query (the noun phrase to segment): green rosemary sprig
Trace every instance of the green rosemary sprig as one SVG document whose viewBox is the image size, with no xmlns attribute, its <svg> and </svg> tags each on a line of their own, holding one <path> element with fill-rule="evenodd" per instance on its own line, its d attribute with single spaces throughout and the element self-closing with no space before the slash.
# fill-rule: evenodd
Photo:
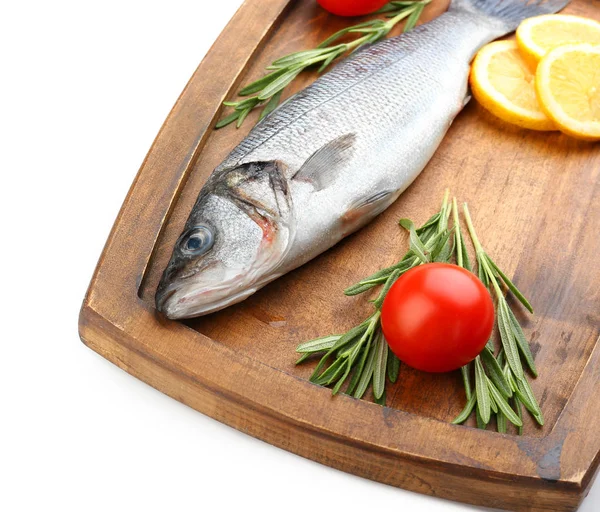
<svg viewBox="0 0 600 512">
<path fill-rule="evenodd" d="M 410 249 L 398 264 L 361 281 L 355 285 L 361 291 L 346 294 L 350 295 L 363 292 L 378 285 L 383 285 L 378 295 L 372 302 L 376 311 L 361 323 L 344 334 L 321 337 L 301 344 L 296 349 L 301 355 L 297 362 L 298 365 L 312 355 L 320 355 L 321 358 L 310 378 L 311 382 L 326 386 L 333 386 L 333 394 L 338 393 L 346 381 L 350 377 L 345 393 L 361 399 L 371 385 L 375 402 L 385 406 L 385 391 L 386 375 L 390 382 L 395 383 L 399 374 L 400 361 L 389 349 L 381 331 L 380 318 L 383 301 L 390 288 L 402 273 L 415 266 L 434 261 L 448 261 L 452 252 L 451 233 L 448 229 L 448 220 L 452 207 L 448 200 L 448 192 L 446 192 L 440 211 L 419 228 L 415 228 L 414 223 L 408 219 L 402 219 L 399 224 L 409 231 Z"/>
<path fill-rule="evenodd" d="M 463 423 L 477 405 L 477 426 L 484 429 L 490 421 L 492 411 L 496 416 L 497 428 L 499 432 L 505 433 L 508 420 L 518 428 L 519 435 L 522 433 L 522 414 L 521 405 L 525 406 L 541 426 L 544 422 L 542 412 L 524 373 L 521 358 L 525 360 L 532 374 L 537 377 L 537 372 L 527 339 L 507 301 L 501 286 L 502 282 L 532 314 L 533 309 L 530 303 L 506 275 L 499 268 L 484 250 L 476 234 L 467 204 L 464 204 L 464 214 L 468 229 L 475 248 L 479 277 L 496 297 L 497 310 L 496 317 L 502 348 L 497 357 L 494 357 L 494 348 L 490 341 L 475 361 L 475 384 L 476 392 L 472 394 L 470 380 L 470 364 L 461 369 L 467 397 L 467 404 L 461 413 L 454 419 L 453 423 Z M 455 199 L 454 201 L 455 215 L 455 253 L 458 265 L 468 268 L 463 254 L 464 242 L 460 230 Z"/>
<path fill-rule="evenodd" d="M 314 49 L 295 52 L 278 59 L 265 69 L 271 72 L 240 90 L 239 95 L 248 97 L 239 101 L 227 101 L 222 104 L 233 108 L 233 112 L 223 118 L 215 125 L 217 129 L 236 122 L 238 129 L 252 110 L 259 107 L 263 107 L 259 120 L 263 119 L 278 106 L 284 89 L 305 69 L 319 65 L 318 72 L 322 72 L 334 61 L 348 52 L 353 52 L 366 45 L 383 39 L 401 21 L 408 18 L 402 32 L 410 31 L 417 23 L 425 7 L 432 0 L 416 0 L 412 1 L 392 1 L 379 12 L 386 14 L 387 20 L 375 19 L 345 28 L 333 34 Z M 349 35 L 357 35 L 355 40 L 344 43 L 337 42 L 342 38 Z"/>
<path fill-rule="evenodd" d="M 314 383 L 333 387 L 333 394 L 338 393 L 349 378 L 345 393 L 361 399 L 372 386 L 375 403 L 385 405 L 386 376 L 391 383 L 396 382 L 399 374 L 400 361 L 389 349 L 381 331 L 380 318 L 383 301 L 393 283 L 410 268 L 435 261 L 449 262 L 454 256 L 456 264 L 473 272 L 460 222 L 456 198 L 450 204 L 447 190 L 440 210 L 418 229 L 410 219 L 400 219 L 399 224 L 409 232 L 410 249 L 400 261 L 360 281 L 346 290 L 346 295 L 356 295 L 381 285 L 380 293 L 371 301 L 376 311 L 361 323 L 344 334 L 326 336 L 300 344 L 296 351 L 301 354 L 297 364 L 316 354 L 321 358 L 310 379 Z M 498 432 L 506 433 L 508 421 L 516 426 L 520 435 L 523 427 L 522 405 L 529 411 L 541 426 L 544 422 L 542 412 L 523 371 L 521 357 L 525 360 L 533 375 L 537 374 L 527 340 L 503 293 L 502 283 L 532 312 L 532 307 L 524 296 L 484 251 L 477 237 L 468 208 L 465 203 L 464 214 L 468 230 L 475 249 L 479 277 L 496 297 L 498 328 L 502 344 L 498 355 L 494 356 L 494 345 L 490 339 L 480 354 L 470 363 L 461 369 L 467 402 L 462 412 L 452 422 L 456 424 L 462 423 L 475 411 L 478 428 L 485 429 L 495 415 Z M 453 215 L 453 226 L 449 229 L 448 222 Z"/>
</svg>

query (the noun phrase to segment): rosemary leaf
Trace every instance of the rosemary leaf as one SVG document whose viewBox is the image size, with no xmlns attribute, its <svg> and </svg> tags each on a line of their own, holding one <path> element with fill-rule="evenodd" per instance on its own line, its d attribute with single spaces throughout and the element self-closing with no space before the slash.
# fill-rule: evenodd
<svg viewBox="0 0 600 512">
<path fill-rule="evenodd" d="M 454 249 L 457 265 L 472 272 L 472 268 L 459 220 L 459 212 L 456 199 L 454 196 L 452 203 L 453 207 L 454 225 Z"/>
<path fill-rule="evenodd" d="M 485 373 L 479 356 L 475 360 L 475 386 L 478 410 L 482 420 L 485 424 L 489 423 L 491 412 L 491 402 L 489 390 L 487 385 Z"/>
<path fill-rule="evenodd" d="M 504 366 L 503 371 L 505 378 L 510 387 L 514 394 L 517 391 L 518 387 L 514 378 L 511 371 L 510 367 L 507 361 Z"/>
<path fill-rule="evenodd" d="M 368 322 L 364 322 L 351 329 L 337 340 L 332 348 L 333 350 L 337 350 L 343 347 L 360 336 L 364 334 L 368 327 Z"/>
<path fill-rule="evenodd" d="M 274 110 L 276 109 L 280 101 L 283 91 L 281 89 L 278 93 L 274 94 L 266 104 L 262 111 L 260 115 L 259 120 L 263 119 Z"/>
<path fill-rule="evenodd" d="M 431 239 L 436 236 L 438 232 L 437 227 L 438 226 L 430 226 L 421 232 L 417 229 L 417 235 L 418 233 L 419 237 L 423 242 L 426 246 Z"/>
<path fill-rule="evenodd" d="M 372 34 L 379 35 L 380 31 L 379 27 L 377 27 L 377 31 L 373 31 L 373 28 L 375 28 L 375 24 L 371 27 L 367 28 L 354 28 L 350 30 L 349 29 L 349 33 L 368 34 Z"/>
<path fill-rule="evenodd" d="M 347 358 L 350 357 L 354 358 L 358 353 L 363 346 L 366 341 L 371 341 L 371 336 L 369 333 L 368 327 L 367 325 L 364 331 L 358 331 L 360 333 L 348 338 L 348 342 L 344 344 L 344 346 L 337 349 L 337 357 L 343 357 Z M 360 325 L 357 327 L 361 327 Z"/>
<path fill-rule="evenodd" d="M 338 40 L 349 33 L 353 30 L 359 28 L 377 25 L 380 25 L 381 20 L 370 20 L 342 29 L 335 33 L 330 36 L 317 46 L 317 48 L 324 49 L 330 46 L 334 42 Z"/>
<path fill-rule="evenodd" d="M 505 434 L 507 431 L 507 419 L 505 414 L 501 410 L 497 413 L 496 417 L 497 427 L 497 432 Z"/>
<path fill-rule="evenodd" d="M 336 376 L 338 377 L 344 370 L 346 359 L 342 358 L 337 358 L 324 372 L 316 377 L 312 382 L 316 384 L 322 385 L 326 385 L 333 381 Z"/>
<path fill-rule="evenodd" d="M 461 234 L 460 236 L 462 240 L 462 245 L 461 245 L 463 264 L 464 268 L 470 271 L 472 271 L 472 266 L 471 264 L 469 255 L 465 244 L 464 239 Z"/>
<path fill-rule="evenodd" d="M 388 359 L 387 370 L 388 378 L 391 383 L 395 383 L 398 379 L 400 367 L 400 361 L 396 355 L 389 349 L 388 355 Z"/>
<path fill-rule="evenodd" d="M 427 4 L 432 0 L 392 0 L 392 4 L 397 7 L 402 6 L 414 6 L 415 4 L 424 3 L 422 4 Z"/>
<path fill-rule="evenodd" d="M 330 335 L 311 340 L 300 344 L 296 347 L 296 352 L 303 353 L 313 353 L 331 349 L 335 344 L 343 335 Z"/>
<path fill-rule="evenodd" d="M 384 388 L 383 394 L 379 398 L 375 397 L 374 400 L 378 405 L 385 406 L 386 404 L 386 393 Z"/>
<path fill-rule="evenodd" d="M 463 253 L 463 244 L 464 244 L 461 233 L 459 217 L 458 216 L 457 202 L 455 197 L 453 197 L 454 224 L 454 229 L 455 241 L 454 245 L 456 256 L 456 261 L 457 265 L 463 268 L 466 268 L 465 265 Z"/>
<path fill-rule="evenodd" d="M 446 189 L 444 196 L 440 213 L 440 222 L 438 225 L 438 231 L 441 232 L 445 231 L 448 227 L 448 223 L 453 207 L 452 203 L 449 200 L 449 189 Z"/>
<path fill-rule="evenodd" d="M 420 4 L 415 6 L 414 10 L 408 18 L 404 28 L 404 32 L 412 30 L 415 26 L 420 17 L 425 6 L 424 4 Z"/>
<path fill-rule="evenodd" d="M 366 334 L 361 335 L 363 336 L 358 336 L 354 338 L 350 341 L 342 348 L 338 349 L 337 353 L 337 357 L 347 358 L 351 356 L 354 352 L 360 351 L 365 340 L 369 336 Z"/>
<path fill-rule="evenodd" d="M 396 264 L 378 271 L 344 290 L 344 294 L 348 296 L 356 295 L 364 292 L 373 287 L 386 282 L 389 276 L 397 269 L 402 273 L 411 268 L 418 263 L 418 259 L 414 258 L 415 262 L 403 258 L 400 262 Z M 408 255 L 412 258 L 412 252 Z"/>
<path fill-rule="evenodd" d="M 487 423 L 483 421 L 479 411 L 479 408 L 475 408 L 476 412 L 476 418 L 477 428 L 485 430 L 487 426 Z"/>
<path fill-rule="evenodd" d="M 397 10 L 397 7 L 396 2 L 389 2 L 379 9 L 380 10 L 375 11 L 375 14 L 383 14 L 391 12 Z"/>
<path fill-rule="evenodd" d="M 252 107 L 249 107 L 241 112 L 236 124 L 237 127 L 239 128 L 245 119 L 252 109 Z"/>
<path fill-rule="evenodd" d="M 399 276 L 401 272 L 399 269 L 395 269 L 389 277 L 386 282 L 379 295 L 373 303 L 377 309 L 381 309 L 384 300 L 388 292 L 391 287 L 395 282 Z"/>
<path fill-rule="evenodd" d="M 490 404 L 491 412 L 495 414 L 497 414 L 499 410 L 493 395 L 492 395 L 490 391 Z M 490 380 L 486 378 L 486 382 L 492 382 Z M 489 386 L 488 389 L 489 391 Z"/>
<path fill-rule="evenodd" d="M 365 283 L 358 283 L 344 290 L 344 294 L 347 296 L 353 296 L 358 295 L 367 291 L 371 289 L 381 283 L 386 281 L 387 278 L 381 278 L 375 282 L 373 281 Z"/>
<path fill-rule="evenodd" d="M 508 307 L 507 310 L 512 330 L 518 346 L 519 350 L 524 358 L 530 370 L 536 378 L 538 375 L 533 356 L 530 349 L 529 343 L 526 338 L 522 329 L 510 307 Z"/>
<path fill-rule="evenodd" d="M 362 373 L 366 363 L 368 355 L 372 348 L 372 344 L 369 343 L 363 348 L 361 357 L 360 357 L 358 365 L 354 371 L 353 375 L 346 391 L 346 394 L 351 395 L 353 394 L 357 386 Z"/>
<path fill-rule="evenodd" d="M 399 222 L 400 225 L 409 231 L 409 235 L 410 247 L 413 253 L 420 259 L 422 263 L 426 263 L 430 261 L 426 253 L 426 249 L 421 240 L 417 234 L 414 224 L 410 219 L 401 219 Z"/>
<path fill-rule="evenodd" d="M 478 252 L 476 256 L 477 261 L 478 273 L 478 277 L 487 288 L 491 287 L 490 286 L 490 283 L 486 269 L 480 254 Z"/>
<path fill-rule="evenodd" d="M 280 70 L 294 66 L 331 52 L 334 48 L 315 48 L 317 49 L 305 50 L 296 52 L 289 54 L 274 61 L 270 67 L 280 68 Z M 259 80 L 246 87 L 248 88 L 260 81 Z M 258 91 L 252 91 L 253 93 Z M 246 89 L 245 87 L 242 91 Z"/>
<path fill-rule="evenodd" d="M 431 217 L 420 227 L 416 229 L 417 234 L 423 239 L 422 235 L 424 231 L 431 227 L 437 227 L 440 217 L 440 213 L 436 213 Z"/>
<path fill-rule="evenodd" d="M 522 426 L 522 422 L 516 414 L 510 407 L 507 401 L 501 394 L 492 381 L 489 378 L 487 381 L 489 390 L 492 397 L 498 408 L 506 417 L 510 422 L 517 426 Z"/>
<path fill-rule="evenodd" d="M 461 373 L 463 380 L 464 387 L 467 400 L 471 399 L 472 391 L 470 381 L 470 371 L 472 362 L 467 364 L 461 367 Z"/>
<path fill-rule="evenodd" d="M 375 359 L 373 375 L 373 392 L 376 400 L 382 397 L 385 390 L 385 381 L 387 365 L 388 350 L 388 346 L 380 330 L 378 331 L 375 342 L 376 346 Z"/>
<path fill-rule="evenodd" d="M 506 361 L 505 360 L 504 350 L 501 348 L 496 358 L 496 359 L 498 363 L 501 367 L 504 366 Z"/>
<path fill-rule="evenodd" d="M 521 403 L 518 397 L 514 396 L 513 399 L 517 415 L 521 421 L 522 423 L 523 421 L 523 415 L 521 405 Z M 522 425 L 518 427 L 517 432 L 518 430 L 518 435 L 522 435 L 523 433 L 523 427 Z"/>
<path fill-rule="evenodd" d="M 506 285 L 510 290 L 525 307 L 533 314 L 533 308 L 529 302 L 513 283 L 499 268 L 490 257 L 486 255 L 487 260 L 491 266 L 494 270 L 499 275 Z"/>
<path fill-rule="evenodd" d="M 539 415 L 541 411 L 534 396 L 533 402 L 529 397 L 527 392 L 518 385 L 517 379 L 513 376 L 512 371 L 509 370 L 508 375 L 508 380 L 514 392 L 515 396 L 526 409 L 532 413 L 532 415 Z"/>
<path fill-rule="evenodd" d="M 362 398 L 368 387 L 371 381 L 374 369 L 375 357 L 375 347 L 371 345 L 369 352 L 365 365 L 355 390 L 353 394 L 355 398 Z"/>
<path fill-rule="evenodd" d="M 299 66 L 292 68 L 288 71 L 277 78 L 272 82 L 266 86 L 258 96 L 259 101 L 263 101 L 268 99 L 275 94 L 281 91 L 294 80 L 303 68 Z"/>
<path fill-rule="evenodd" d="M 297 361 L 296 359 L 295 365 L 299 365 L 312 355 L 311 353 L 303 353 L 299 359 Z"/>
<path fill-rule="evenodd" d="M 432 234 L 431 237 L 426 240 L 420 235 L 419 238 L 423 244 L 427 253 L 431 253 L 441 242 L 441 239 L 445 237 L 447 230 L 445 229 L 439 229 L 439 225 Z M 440 224 L 443 222 L 440 218 Z"/>
<path fill-rule="evenodd" d="M 339 391 L 341 387 L 346 380 L 349 375 L 352 368 L 352 359 L 348 359 L 350 360 L 347 360 L 346 369 L 343 375 L 339 379 L 333 389 L 332 392 L 333 395 L 336 395 Z"/>
<path fill-rule="evenodd" d="M 489 376 L 492 381 L 504 398 L 508 398 L 512 396 L 513 393 L 504 376 L 502 369 L 491 351 L 486 346 L 480 355 Z"/>
<path fill-rule="evenodd" d="M 313 372 L 313 373 L 309 379 L 309 381 L 314 383 L 318 379 L 322 369 L 325 365 L 331 356 L 335 351 L 335 347 L 330 348 L 322 357 Z"/>
<path fill-rule="evenodd" d="M 497 322 L 503 347 L 505 352 L 506 357 L 511 369 L 517 378 L 522 378 L 524 375 L 515 338 L 511 326 L 507 311 L 508 307 L 504 298 L 500 296 L 498 300 Z"/>
<path fill-rule="evenodd" d="M 461 412 L 452 422 L 454 424 L 460 424 L 467 420 L 474 408 L 476 403 L 476 395 L 472 394 L 468 400 L 464 408 Z"/>
<path fill-rule="evenodd" d="M 533 415 L 535 416 L 536 414 L 536 409 L 537 411 L 536 405 L 531 402 L 527 396 L 519 387 L 515 392 L 515 395 L 526 409 Z"/>
<path fill-rule="evenodd" d="M 434 262 L 448 262 L 450 257 L 452 253 L 452 248 L 449 243 L 451 235 L 451 231 L 445 230 L 441 235 L 435 246 L 431 251 L 430 260 Z"/>
<path fill-rule="evenodd" d="M 332 61 L 341 56 L 345 51 L 345 47 L 344 47 L 339 50 L 334 52 L 331 52 L 328 57 L 324 60 L 322 64 L 319 68 L 317 72 L 320 74 L 321 73 L 330 65 Z"/>
<path fill-rule="evenodd" d="M 236 103 L 231 103 L 227 106 L 232 106 L 236 110 L 242 112 L 245 110 L 251 109 L 258 105 L 260 102 L 257 97 L 251 97 L 240 101 Z"/>
<path fill-rule="evenodd" d="M 226 126 L 230 124 L 238 119 L 240 115 L 240 111 L 234 111 L 234 112 L 223 118 L 216 123 L 215 128 L 218 129 Z"/>
<path fill-rule="evenodd" d="M 544 423 L 542 412 L 530 386 L 525 377 L 521 378 L 517 378 L 517 385 L 520 392 L 517 395 L 525 407 L 528 408 L 536 420 L 542 426 Z"/>
<path fill-rule="evenodd" d="M 278 78 L 286 72 L 286 68 L 282 69 L 279 69 L 270 73 L 255 81 L 245 87 L 239 92 L 239 96 L 247 96 L 258 92 Z M 232 106 L 230 102 L 224 102 L 224 105 Z"/>
</svg>

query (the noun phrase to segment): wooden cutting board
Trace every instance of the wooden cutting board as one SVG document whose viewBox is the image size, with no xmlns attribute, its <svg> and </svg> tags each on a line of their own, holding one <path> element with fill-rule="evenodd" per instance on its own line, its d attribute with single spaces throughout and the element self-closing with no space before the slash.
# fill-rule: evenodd
<svg viewBox="0 0 600 512">
<path fill-rule="evenodd" d="M 313 47 L 350 21 L 328 15 L 312 1 L 246 0 L 193 75 L 159 133 L 132 186 L 102 254 L 81 311 L 80 335 L 87 345 L 123 369 L 183 403 L 244 432 L 295 453 L 354 474 L 426 494 L 511 510 L 574 510 L 589 489 L 600 460 L 600 349 L 598 343 L 600 320 L 600 184 L 600 145 L 574 140 L 558 133 L 537 133 L 512 127 L 492 117 L 473 101 L 461 112 L 428 167 L 392 207 L 368 226 L 303 267 L 275 281 L 245 302 L 204 318 L 183 323 L 168 321 L 156 315 L 152 299 L 157 282 L 200 188 L 215 166 L 247 133 L 255 120 L 252 114 L 242 128 L 212 129 L 222 114 L 221 101 L 234 97 L 240 85 L 261 76 L 266 65 L 284 53 Z M 527 416 L 522 437 L 449 424 L 465 403 L 459 372 L 437 375 L 421 373 L 402 365 L 399 381 L 389 390 L 387 408 L 343 395 L 332 398 L 331 391 L 307 382 L 314 365 L 294 366 L 296 344 L 314 337 L 346 330 L 370 311 L 364 297 L 346 298 L 341 291 L 360 278 L 396 261 L 406 251 L 407 237 L 395 222 L 402 216 L 421 222 L 436 210 L 446 186 L 460 199 L 469 202 L 481 239 L 491 255 L 529 297 L 537 313 L 533 317 L 516 307 L 531 341 L 540 375 L 532 384 L 547 421 L 541 429 Z M 600 1 L 575 0 L 566 11 L 600 19 Z M 427 21 L 445 11 L 448 1 L 434 0 L 423 15 Z M 317 75 L 305 72 L 288 91 L 288 95 L 308 85 Z"/>
</svg>

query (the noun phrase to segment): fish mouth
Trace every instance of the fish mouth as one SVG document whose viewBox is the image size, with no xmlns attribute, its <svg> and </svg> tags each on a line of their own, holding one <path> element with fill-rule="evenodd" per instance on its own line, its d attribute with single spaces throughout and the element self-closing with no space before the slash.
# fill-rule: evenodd
<svg viewBox="0 0 600 512">
<path fill-rule="evenodd" d="M 231 268 L 227 269 L 214 263 L 200 267 L 192 274 L 177 277 L 171 280 L 167 276 L 163 276 L 156 293 L 156 309 L 170 319 L 183 319 L 207 314 L 242 300 L 257 290 L 249 278 L 253 273 L 244 268 Z"/>
<path fill-rule="evenodd" d="M 177 276 L 173 276 L 173 272 L 169 271 L 169 267 L 166 269 L 160 281 L 155 294 L 155 304 L 158 311 L 171 319 L 180 318 L 176 313 L 182 303 L 189 302 L 189 295 L 201 295 L 204 293 L 208 293 L 214 288 L 213 283 L 209 281 L 200 289 L 196 288 L 196 293 L 192 293 L 193 289 L 193 282 L 186 281 L 209 268 L 215 268 L 214 264 L 205 264 Z M 186 288 L 190 288 L 190 292 L 186 293 Z"/>
<path fill-rule="evenodd" d="M 161 294 L 157 294 L 156 306 L 158 310 L 168 318 L 174 320 L 191 318 L 211 313 L 243 300 L 256 291 L 257 287 L 244 288 L 235 293 L 231 293 L 232 287 L 240 287 L 230 282 L 210 287 L 196 288 L 174 284 L 169 285 Z"/>
<path fill-rule="evenodd" d="M 172 282 L 163 289 L 159 289 L 156 294 L 156 305 L 158 310 L 168 318 L 173 320 L 186 319 L 209 314 L 225 308 L 244 300 L 254 293 L 260 288 L 282 275 L 280 272 L 267 275 L 260 279 L 246 279 L 249 273 L 237 273 L 233 276 L 218 283 L 208 283 L 200 287 L 195 283 Z"/>
<path fill-rule="evenodd" d="M 157 310 L 162 313 L 166 313 L 167 310 L 166 305 L 171 297 L 177 292 L 177 289 L 171 286 L 164 290 L 160 290 L 160 285 L 158 292 L 157 290 L 155 301 Z"/>
</svg>

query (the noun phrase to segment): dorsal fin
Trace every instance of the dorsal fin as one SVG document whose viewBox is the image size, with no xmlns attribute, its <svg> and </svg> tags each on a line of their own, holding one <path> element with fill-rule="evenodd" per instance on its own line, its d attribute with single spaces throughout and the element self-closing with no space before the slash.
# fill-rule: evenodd
<svg viewBox="0 0 600 512">
<path fill-rule="evenodd" d="M 331 185 L 337 178 L 353 155 L 355 146 L 356 136 L 353 132 L 336 138 L 320 148 L 307 159 L 300 169 L 296 172 L 292 178 L 293 180 L 310 182 L 316 190 L 321 190 Z"/>
</svg>

